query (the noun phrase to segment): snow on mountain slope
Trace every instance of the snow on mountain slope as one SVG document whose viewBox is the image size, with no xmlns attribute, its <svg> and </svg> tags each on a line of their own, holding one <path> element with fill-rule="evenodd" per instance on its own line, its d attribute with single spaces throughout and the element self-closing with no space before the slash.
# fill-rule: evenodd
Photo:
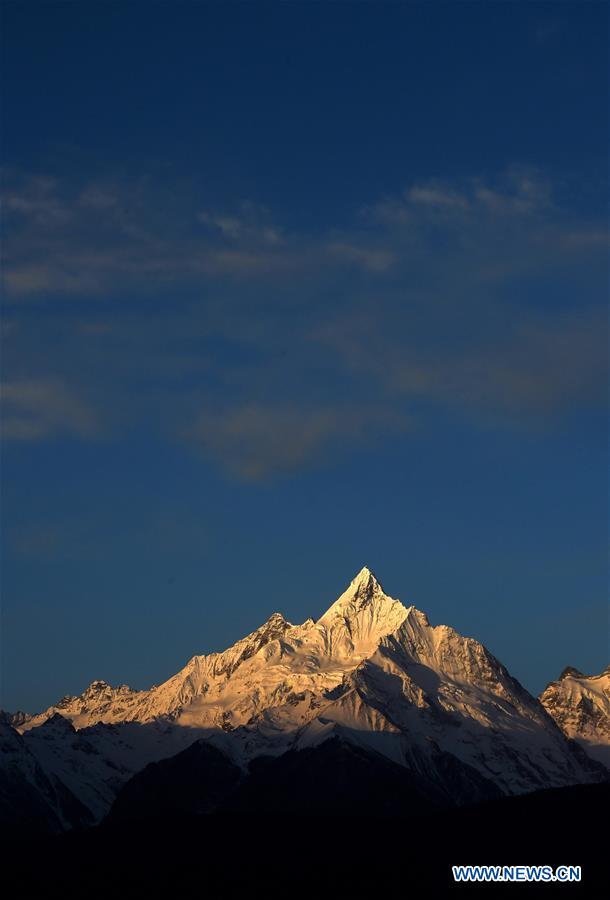
<svg viewBox="0 0 610 900">
<path fill-rule="evenodd" d="M 121 785 L 135 770 L 116 763 L 106 755 L 99 752 L 95 740 L 89 740 L 85 729 L 77 733 L 69 720 L 56 713 L 39 726 L 24 733 L 25 746 L 39 762 L 47 773 L 51 773 L 85 803 L 96 821 L 106 813 Z"/>
<path fill-rule="evenodd" d="M 91 824 L 92 818 L 87 808 L 62 782 L 46 771 L 35 754 L 31 752 L 23 738 L 12 726 L 5 716 L 0 716 L 0 825 L 14 830 L 25 827 L 54 833 L 76 825 Z"/>
<path fill-rule="evenodd" d="M 64 785 L 85 804 L 95 822 L 100 821 L 110 808 L 121 786 L 148 763 L 157 761 L 181 751 L 199 736 L 205 736 L 205 732 L 197 734 L 185 729 L 175 729 L 168 722 L 156 721 L 142 725 L 132 722 L 113 725 L 99 724 L 76 731 L 72 723 L 56 712 L 41 725 L 24 732 L 23 739 L 26 749 L 40 764 L 45 772 L 57 782 Z"/>
<path fill-rule="evenodd" d="M 540 696 L 541 703 L 556 722 L 566 736 L 578 742 L 591 757 L 601 762 L 610 770 L 610 665 L 599 675 L 586 676 L 573 667 L 566 667 L 557 681 L 551 682 Z"/>
<path fill-rule="evenodd" d="M 39 726 L 57 713 L 70 720 L 76 729 L 83 728 L 98 722 L 114 722 L 127 720 L 137 701 L 150 693 L 147 691 L 134 691 L 125 684 L 115 688 L 102 680 L 96 680 L 79 696 L 66 695 L 59 701 L 40 714 L 29 716 L 17 727 L 23 733 Z"/>
<path fill-rule="evenodd" d="M 407 611 L 400 602 L 388 597 L 370 571 L 364 567 L 341 596 L 317 623 L 311 619 L 295 627 L 276 612 L 258 629 L 223 652 L 193 657 L 181 671 L 164 683 L 147 691 L 134 691 L 124 685 L 114 688 L 102 681 L 95 681 L 80 697 L 65 697 L 57 704 L 22 724 L 23 731 L 35 728 L 56 712 L 71 720 L 77 729 L 100 722 L 111 723 L 134 721 L 142 723 L 168 716 L 185 726 L 230 729 L 246 723 L 260 711 L 285 704 L 304 691 L 319 694 L 339 684 L 343 676 L 374 650 L 380 638 L 394 630 L 406 616 Z"/>
<path fill-rule="evenodd" d="M 316 722 L 300 738 L 301 746 L 309 742 L 309 731 L 319 732 L 319 723 L 336 723 L 353 731 L 360 740 L 415 769 L 423 767 L 429 775 L 431 757 L 447 754 L 494 783 L 506 794 L 520 793 L 539 788 L 578 783 L 591 777 L 594 769 L 571 751 L 564 737 L 542 707 L 479 642 L 463 637 L 446 625 L 432 627 L 424 613 L 411 606 L 403 623 L 394 633 L 382 638 L 376 651 L 349 675 L 340 696 L 322 710 Z M 380 733 L 385 734 L 385 747 L 380 742 Z"/>
<path fill-rule="evenodd" d="M 147 691 L 134 691 L 124 685 L 116 688 L 97 680 L 80 697 L 67 697 L 41 714 L 23 720 L 19 728 L 31 749 L 55 775 L 83 797 L 97 820 L 108 807 L 119 785 L 149 762 L 175 754 L 200 738 L 208 739 L 245 770 L 252 758 L 262 755 L 278 756 L 291 748 L 313 747 L 334 736 L 376 751 L 427 779 L 456 803 L 486 796 L 492 786 L 506 793 L 598 780 L 599 768 L 571 746 L 538 701 L 527 693 L 482 645 L 444 625 L 432 627 L 424 613 L 388 596 L 370 570 L 364 567 L 322 617 L 296 626 L 276 612 L 259 628 L 223 652 L 194 657 L 175 676 Z M 69 733 L 56 714 L 73 723 Z"/>
</svg>

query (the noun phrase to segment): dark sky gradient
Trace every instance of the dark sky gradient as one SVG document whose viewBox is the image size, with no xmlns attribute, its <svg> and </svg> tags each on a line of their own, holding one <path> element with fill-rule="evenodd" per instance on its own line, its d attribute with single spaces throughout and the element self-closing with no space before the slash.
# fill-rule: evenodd
<svg viewBox="0 0 610 900">
<path fill-rule="evenodd" d="M 145 687 L 174 673 L 191 655 L 225 647 L 280 609 L 292 622 L 321 614 L 364 563 L 374 569 L 388 592 L 485 643 L 531 691 L 537 692 L 568 663 L 593 673 L 608 664 L 608 316 L 608 6 L 604 3 L 34 3 L 4 3 L 2 40 L 4 249 L 2 360 L 5 404 L 2 437 L 2 707 L 35 711 L 99 678 Z"/>
</svg>

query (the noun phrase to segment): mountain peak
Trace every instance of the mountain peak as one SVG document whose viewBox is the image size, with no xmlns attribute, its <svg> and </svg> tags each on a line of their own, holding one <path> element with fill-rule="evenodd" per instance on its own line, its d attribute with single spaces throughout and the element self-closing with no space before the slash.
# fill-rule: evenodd
<svg viewBox="0 0 610 900">
<path fill-rule="evenodd" d="M 559 677 L 560 681 L 569 676 L 580 678 L 585 677 L 581 671 L 576 668 L 572 666 L 566 666 L 561 673 Z"/>
<path fill-rule="evenodd" d="M 288 623 L 284 616 L 281 612 L 273 612 L 265 622 L 263 627 L 269 625 L 281 625 L 284 623 Z"/>
<path fill-rule="evenodd" d="M 365 565 L 352 580 L 347 588 L 317 622 L 321 625 L 329 625 L 333 622 L 340 621 L 346 621 L 353 622 L 363 614 L 376 623 L 374 630 L 380 633 L 388 633 L 400 624 L 406 615 L 406 610 L 400 602 L 386 595 L 381 584 L 371 570 Z"/>
<path fill-rule="evenodd" d="M 373 572 L 369 567 L 365 565 L 357 574 L 352 581 L 352 584 L 356 583 L 367 582 L 371 580 L 378 584 L 379 584 L 378 580 Z"/>
<path fill-rule="evenodd" d="M 372 598 L 375 595 L 384 595 L 385 593 L 381 584 L 372 571 L 368 566 L 364 566 L 352 580 L 345 594 L 352 593 L 358 598 L 363 600 Z"/>
<path fill-rule="evenodd" d="M 330 615 L 340 614 L 344 615 L 349 610 L 358 609 L 367 604 L 376 596 L 385 596 L 382 586 L 368 566 L 364 566 L 351 581 L 347 588 L 327 611 L 321 619 L 325 619 Z"/>
</svg>

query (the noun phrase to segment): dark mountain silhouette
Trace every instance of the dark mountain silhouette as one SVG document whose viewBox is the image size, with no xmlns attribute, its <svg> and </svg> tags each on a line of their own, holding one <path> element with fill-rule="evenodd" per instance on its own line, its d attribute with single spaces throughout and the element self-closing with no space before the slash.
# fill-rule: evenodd
<svg viewBox="0 0 610 900">
<path fill-rule="evenodd" d="M 263 891 L 265 897 L 285 897 L 295 892 L 319 898 L 353 896 L 447 897 L 461 891 L 485 891 L 487 895 L 578 896 L 600 900 L 608 893 L 607 834 L 603 819 L 610 803 L 610 785 L 598 784 L 547 790 L 517 797 L 504 797 L 465 808 L 423 808 L 406 802 L 398 814 L 380 817 L 377 797 L 346 814 L 303 815 L 295 813 L 240 815 L 228 812 L 203 815 L 164 812 L 138 821 L 111 816 L 103 825 L 19 844 L 4 844 L 6 859 L 4 882 L 7 887 L 22 883 L 26 871 L 29 892 L 54 892 L 63 898 L 115 895 L 119 897 L 246 896 L 254 890 Z M 454 884 L 450 873 L 452 864 L 581 865 L 582 883 L 566 885 L 538 884 Z"/>
</svg>

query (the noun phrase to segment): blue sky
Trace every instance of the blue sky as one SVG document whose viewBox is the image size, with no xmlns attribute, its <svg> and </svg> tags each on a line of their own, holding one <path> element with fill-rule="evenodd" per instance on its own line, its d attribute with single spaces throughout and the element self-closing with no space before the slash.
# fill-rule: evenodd
<svg viewBox="0 0 610 900">
<path fill-rule="evenodd" d="M 531 691 L 537 692 L 568 663 L 595 672 L 608 663 L 607 199 L 608 175 L 607 4 L 590 3 L 25 3 L 3 8 L 3 212 L 2 706 L 34 711 L 98 678 L 144 687 L 168 677 L 192 655 L 227 646 L 279 609 L 294 622 L 321 614 L 361 566 L 368 563 L 392 594 L 485 643 Z"/>
</svg>

